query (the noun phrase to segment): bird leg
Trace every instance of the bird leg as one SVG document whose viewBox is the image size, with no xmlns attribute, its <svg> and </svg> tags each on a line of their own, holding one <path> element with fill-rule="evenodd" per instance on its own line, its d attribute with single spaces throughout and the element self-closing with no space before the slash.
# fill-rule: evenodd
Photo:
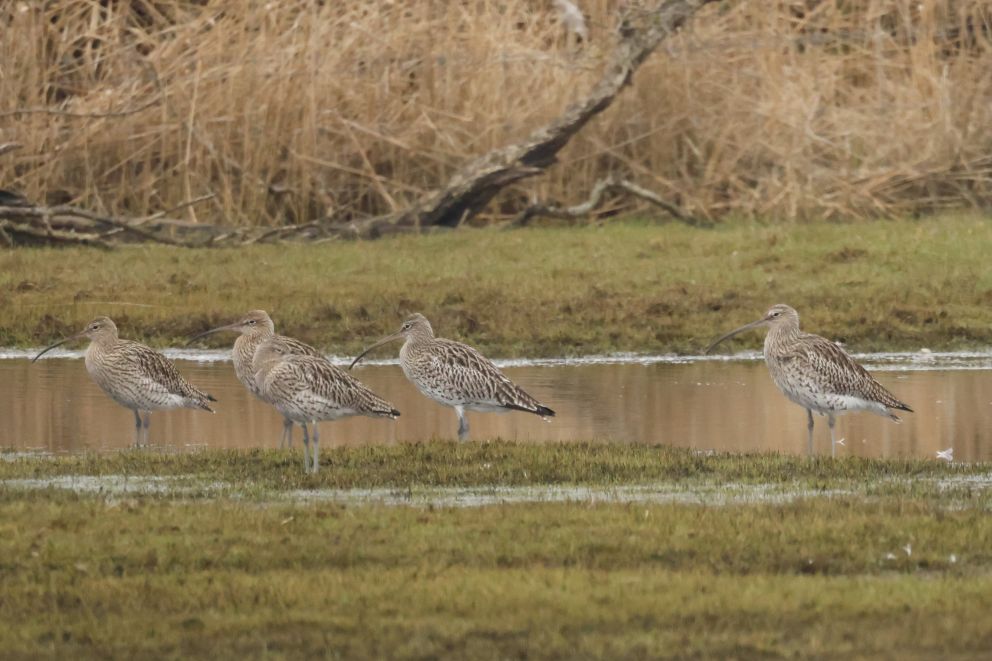
<svg viewBox="0 0 992 661">
<path fill-rule="evenodd" d="M 315 474 L 318 472 L 319 466 L 319 429 L 318 427 L 319 423 L 315 422 L 313 424 L 313 454 L 311 468 L 311 472 Z"/>
<path fill-rule="evenodd" d="M 147 446 L 149 443 L 149 437 L 150 417 L 151 411 L 146 411 L 143 416 L 143 424 L 144 444 Z"/>
<path fill-rule="evenodd" d="M 469 427 L 465 414 L 464 408 L 460 406 L 454 407 L 459 419 L 458 437 L 459 441 L 464 441 L 468 437 Z"/>
<path fill-rule="evenodd" d="M 806 409 L 808 418 L 808 452 L 810 456 L 813 456 L 814 452 L 813 436 L 814 422 L 813 415 L 811 409 Z"/>
<path fill-rule="evenodd" d="M 293 423 L 291 419 L 284 417 L 283 431 L 279 446 L 280 449 L 285 448 L 292 449 Z"/>
<path fill-rule="evenodd" d="M 309 435 L 307 423 L 302 423 L 303 432 L 304 454 L 304 469 L 307 474 L 310 470 L 309 438 Z"/>
<path fill-rule="evenodd" d="M 835 417 L 832 413 L 828 413 L 828 424 L 830 432 L 831 440 L 831 456 L 834 457 L 836 456 L 836 443 L 834 426 L 835 424 Z"/>
<path fill-rule="evenodd" d="M 135 446 L 138 447 L 141 445 L 141 441 L 142 421 L 139 412 L 136 410 L 133 411 L 135 418 Z"/>
</svg>

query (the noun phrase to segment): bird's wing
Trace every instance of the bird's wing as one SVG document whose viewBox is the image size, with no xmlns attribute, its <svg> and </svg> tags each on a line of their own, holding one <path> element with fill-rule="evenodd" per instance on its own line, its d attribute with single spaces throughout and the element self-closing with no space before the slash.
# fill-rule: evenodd
<svg viewBox="0 0 992 661">
<path fill-rule="evenodd" d="M 137 366 L 146 387 L 158 389 L 162 392 L 202 401 L 214 399 L 209 395 L 201 391 L 193 386 L 179 373 L 174 364 L 161 354 L 142 344 L 130 341 L 120 341 L 117 350 L 126 354 Z"/>
<path fill-rule="evenodd" d="M 805 333 L 791 354 L 794 359 L 801 361 L 811 380 L 825 393 L 853 396 L 880 403 L 887 407 L 905 410 L 909 410 L 908 406 L 900 401 L 837 344 L 820 336 Z"/>
<path fill-rule="evenodd" d="M 328 407 L 336 409 L 349 409 L 361 414 L 394 417 L 400 413 L 388 402 L 376 394 L 363 383 L 350 374 L 321 357 L 307 356 L 290 356 L 285 360 L 301 372 L 301 387 L 307 391 L 307 395 L 324 402 Z"/>
<path fill-rule="evenodd" d="M 298 355 L 322 357 L 322 353 L 312 346 L 294 338 L 286 336 L 278 335 L 277 337 L 288 345 L 293 355 Z"/>
<path fill-rule="evenodd" d="M 436 340 L 435 349 L 432 353 L 435 368 L 445 375 L 455 389 L 475 400 L 542 414 L 554 414 L 505 376 L 493 362 L 468 345 L 450 340 Z"/>
</svg>

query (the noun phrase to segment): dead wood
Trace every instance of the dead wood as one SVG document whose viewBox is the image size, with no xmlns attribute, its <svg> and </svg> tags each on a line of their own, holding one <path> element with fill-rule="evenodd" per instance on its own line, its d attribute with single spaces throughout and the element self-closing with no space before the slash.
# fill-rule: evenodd
<svg viewBox="0 0 992 661">
<path fill-rule="evenodd" d="M 562 115 L 534 131 L 521 142 L 489 152 L 460 169 L 443 188 L 428 194 L 407 210 L 383 218 L 400 225 L 455 227 L 478 213 L 504 188 L 521 180 L 539 175 L 556 162 L 558 153 L 589 121 L 609 107 L 623 88 L 631 82 L 633 74 L 651 53 L 669 36 L 679 29 L 700 7 L 716 0 L 664 0 L 653 10 L 628 14 L 621 23 L 618 40 L 602 76 L 585 98 L 566 109 Z"/>
<path fill-rule="evenodd" d="M 241 228 L 221 227 L 166 218 L 167 214 L 212 197 L 204 196 L 146 218 L 113 217 L 66 205 L 50 207 L 30 204 L 14 204 L 12 199 L 0 199 L 0 241 L 6 245 L 46 243 L 61 245 L 94 245 L 103 247 L 136 242 L 154 242 L 169 245 L 193 247 L 235 246 L 266 242 L 299 240 L 320 241 L 341 238 L 376 238 L 387 234 L 457 227 L 483 210 L 500 191 L 516 182 L 539 175 L 556 162 L 558 154 L 583 127 L 610 106 L 640 66 L 665 39 L 680 29 L 699 8 L 717 0 L 663 0 L 652 10 L 627 13 L 619 27 L 617 41 L 603 73 L 586 97 L 568 107 L 561 115 L 519 142 L 484 154 L 458 170 L 444 186 L 421 197 L 413 206 L 381 216 L 345 223 L 318 221 L 276 228 Z M 587 213 L 598 205 L 605 192 L 619 190 L 648 201 L 685 223 L 703 225 L 654 193 L 625 180 L 605 180 L 596 185 L 587 203 L 566 208 L 538 204 L 528 209 L 516 220 L 521 225 L 537 214 L 571 218 Z M 129 114 L 161 102 L 162 95 L 137 108 L 97 114 L 50 111 L 73 116 L 114 117 Z M 51 112 L 43 109 L 22 108 L 5 114 Z M 13 144 L 0 146 L 0 153 L 18 148 Z"/>
<path fill-rule="evenodd" d="M 9 247 L 20 245 L 77 245 L 107 248 L 136 243 L 155 243 L 184 247 L 230 247 L 287 241 L 322 241 L 343 238 L 375 238 L 382 235 L 417 230 L 373 219 L 346 225 L 334 225 L 321 221 L 272 228 L 220 226 L 163 217 L 164 212 L 143 218 L 114 217 L 67 205 L 49 206 L 36 205 L 11 194 L 6 198 L 0 198 L 0 244 Z M 211 198 L 207 195 L 185 202 L 171 212 Z"/>
<path fill-rule="evenodd" d="M 709 227 L 713 224 L 708 220 L 696 218 L 686 213 L 676 205 L 663 199 L 660 195 L 625 179 L 610 177 L 598 180 L 593 187 L 587 200 L 579 204 L 566 207 L 550 204 L 535 204 L 528 207 L 511 223 L 511 227 L 520 227 L 528 224 L 530 220 L 536 217 L 546 217 L 570 220 L 587 218 L 600 208 L 604 196 L 611 192 L 620 192 L 644 200 L 661 209 L 677 220 L 694 227 Z"/>
</svg>

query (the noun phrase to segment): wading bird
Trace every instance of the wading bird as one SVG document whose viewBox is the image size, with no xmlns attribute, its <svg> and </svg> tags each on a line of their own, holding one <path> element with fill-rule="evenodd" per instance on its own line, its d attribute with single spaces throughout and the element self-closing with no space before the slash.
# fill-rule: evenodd
<svg viewBox="0 0 992 661">
<path fill-rule="evenodd" d="M 263 398 L 274 405 L 281 414 L 303 427 L 305 471 L 316 473 L 319 467 L 319 422 L 357 415 L 395 419 L 401 413 L 351 375 L 321 357 L 293 354 L 293 345 L 284 338 L 270 337 L 260 344 L 254 357 L 255 381 L 261 390 Z M 312 425 L 313 445 L 312 460 L 310 456 L 310 438 L 307 425 Z"/>
<path fill-rule="evenodd" d="M 313 347 L 292 338 L 275 334 L 274 323 L 264 310 L 254 310 L 249 312 L 236 322 L 208 330 L 198 334 L 188 340 L 188 345 L 205 336 L 218 332 L 229 331 L 241 333 L 234 343 L 232 358 L 237 378 L 250 393 L 269 404 L 275 404 L 266 399 L 255 379 L 253 364 L 255 352 L 262 342 L 270 338 L 283 339 L 291 354 L 321 357 L 321 353 Z M 284 417 L 283 432 L 279 444 L 279 448 L 292 446 L 293 422 L 289 417 Z"/>
<path fill-rule="evenodd" d="M 351 364 L 351 369 L 367 354 L 379 346 L 398 339 L 404 339 L 400 352 L 400 363 L 405 375 L 423 395 L 441 404 L 455 408 L 459 421 L 458 436 L 461 441 L 467 437 L 469 426 L 465 416 L 465 410 L 484 412 L 505 412 L 513 410 L 528 412 L 546 418 L 555 416 L 555 411 L 542 405 L 510 380 L 490 361 L 470 346 L 450 340 L 435 337 L 430 323 L 422 314 L 414 314 L 402 323 L 399 331 L 381 339 L 363 351 Z"/>
<path fill-rule="evenodd" d="M 913 412 L 911 408 L 897 399 L 841 348 L 837 344 L 817 335 L 801 332 L 798 312 L 787 305 L 778 304 L 771 307 L 764 317 L 734 330 L 717 339 L 706 350 L 706 354 L 723 341 L 740 333 L 763 326 L 768 328 L 764 343 L 764 357 L 774 383 L 789 400 L 806 408 L 808 420 L 808 437 L 809 453 L 813 453 L 813 411 L 827 416 L 832 445 L 832 455 L 836 452 L 835 417 L 847 411 L 867 411 L 888 417 L 896 422 L 900 421 L 891 409 Z"/>
<path fill-rule="evenodd" d="M 83 331 L 47 347 L 34 357 L 33 362 L 52 349 L 72 341 L 85 338 L 91 340 L 85 354 L 85 366 L 90 376 L 104 392 L 116 402 L 134 412 L 136 431 L 136 445 L 147 443 L 151 411 L 181 408 L 197 408 L 213 413 L 207 402 L 216 400 L 210 395 L 199 390 L 187 382 L 180 374 L 173 363 L 156 351 L 140 343 L 119 339 L 116 325 L 108 317 L 98 317 L 85 326 Z"/>
</svg>

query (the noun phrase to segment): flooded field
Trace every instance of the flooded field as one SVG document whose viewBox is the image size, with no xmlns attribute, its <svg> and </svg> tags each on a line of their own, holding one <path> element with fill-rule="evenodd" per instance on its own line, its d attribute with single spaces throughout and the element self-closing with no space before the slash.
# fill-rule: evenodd
<svg viewBox="0 0 992 661">
<path fill-rule="evenodd" d="M 805 412 L 776 391 L 758 355 L 721 359 L 619 356 L 554 361 L 505 361 L 500 363 L 510 377 L 559 413 L 550 423 L 528 414 L 469 414 L 472 438 L 496 438 L 525 441 L 597 440 L 670 445 L 708 451 L 804 453 L 806 447 Z M 992 460 L 992 353 L 929 354 L 875 354 L 859 357 L 891 391 L 914 408 L 899 425 L 869 414 L 845 415 L 838 421 L 839 455 L 895 457 L 935 457 L 936 451 L 954 447 L 954 461 Z M 30 364 L 27 352 L 0 352 L 0 448 L 66 453 L 126 447 L 133 442 L 133 415 L 107 398 L 87 375 L 78 351 Z M 281 431 L 281 419 L 275 410 L 250 396 L 235 378 L 225 352 L 167 352 L 190 381 L 218 398 L 216 414 L 185 410 L 153 413 L 150 442 L 179 448 L 275 446 Z M 353 418 L 321 425 L 322 446 L 405 442 L 454 437 L 457 425 L 455 413 L 419 395 L 395 364 L 377 363 L 358 369 L 356 374 L 403 413 L 398 421 Z M 824 418 L 817 418 L 817 452 L 829 453 L 829 437 Z"/>
</svg>

